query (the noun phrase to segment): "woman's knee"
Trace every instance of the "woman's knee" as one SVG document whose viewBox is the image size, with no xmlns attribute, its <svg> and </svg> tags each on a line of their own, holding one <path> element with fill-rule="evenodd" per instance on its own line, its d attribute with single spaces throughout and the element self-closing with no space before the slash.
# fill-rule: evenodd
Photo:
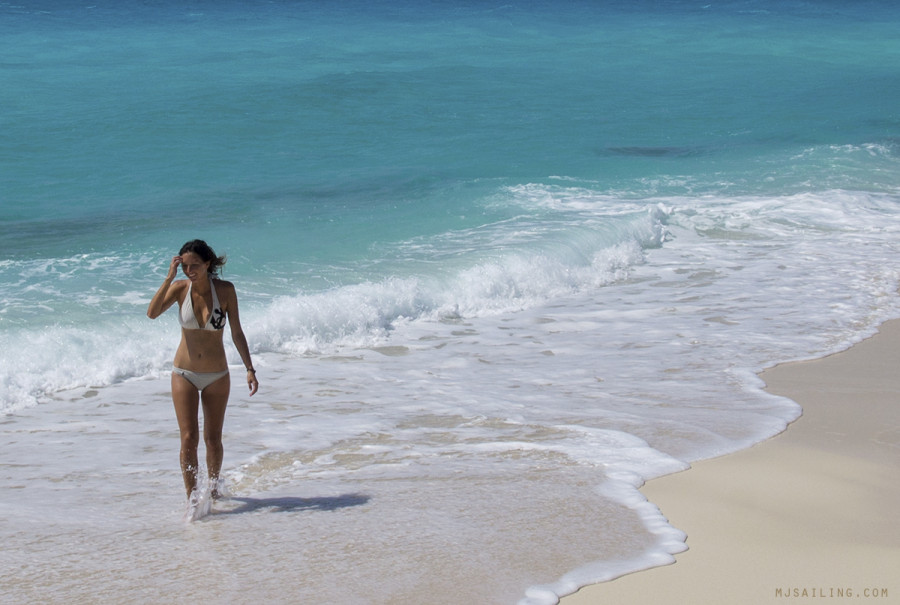
<svg viewBox="0 0 900 605">
<path fill-rule="evenodd" d="M 199 443 L 199 434 L 197 430 L 192 429 L 181 432 L 181 446 L 183 450 L 197 450 Z"/>
<path fill-rule="evenodd" d="M 214 448 L 222 447 L 222 432 L 216 433 L 206 433 L 203 437 L 203 441 L 206 445 L 207 448 Z"/>
</svg>

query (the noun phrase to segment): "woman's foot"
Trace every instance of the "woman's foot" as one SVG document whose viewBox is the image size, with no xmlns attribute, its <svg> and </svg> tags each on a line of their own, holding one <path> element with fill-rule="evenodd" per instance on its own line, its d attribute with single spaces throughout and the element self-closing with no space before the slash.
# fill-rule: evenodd
<svg viewBox="0 0 900 605">
<path fill-rule="evenodd" d="M 185 522 L 193 522 L 209 514 L 211 506 L 211 502 L 208 492 L 205 491 L 193 490 L 189 498 L 186 507 L 184 518 Z"/>
<path fill-rule="evenodd" d="M 210 479 L 210 486 L 211 488 L 210 493 L 212 500 L 226 499 L 230 497 L 230 494 L 225 484 L 225 480 L 220 477 L 215 479 Z"/>
</svg>

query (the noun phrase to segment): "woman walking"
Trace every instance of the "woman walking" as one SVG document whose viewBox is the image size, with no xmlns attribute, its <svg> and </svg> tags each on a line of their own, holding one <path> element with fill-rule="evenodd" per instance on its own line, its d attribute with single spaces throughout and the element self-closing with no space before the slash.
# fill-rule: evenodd
<svg viewBox="0 0 900 605">
<path fill-rule="evenodd" d="M 203 240 L 192 240 L 184 245 L 177 256 L 172 258 L 166 278 L 150 302 L 147 316 L 154 320 L 177 302 L 180 310 L 181 340 L 175 355 L 171 383 L 172 395 L 181 438 L 180 463 L 188 499 L 187 519 L 197 519 L 208 511 L 208 498 L 198 490 L 199 408 L 202 404 L 204 420 L 203 433 L 210 490 L 209 496 L 215 499 L 219 496 L 219 476 L 223 459 L 222 430 L 230 389 L 230 379 L 223 339 L 226 318 L 229 325 L 233 342 L 246 368 L 246 378 L 251 396 L 257 392 L 258 385 L 247 342 L 240 323 L 237 298 L 233 284 L 218 278 L 218 269 L 225 264 L 225 257 L 218 257 Z M 187 279 L 175 281 L 179 264 Z"/>
</svg>

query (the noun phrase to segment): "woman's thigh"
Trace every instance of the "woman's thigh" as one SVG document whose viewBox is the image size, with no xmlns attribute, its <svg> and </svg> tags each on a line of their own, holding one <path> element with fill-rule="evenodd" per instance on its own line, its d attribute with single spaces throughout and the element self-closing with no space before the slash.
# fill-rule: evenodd
<svg viewBox="0 0 900 605">
<path fill-rule="evenodd" d="M 204 415 L 204 433 L 208 436 L 216 436 L 220 435 L 224 424 L 225 413 L 230 392 L 230 376 L 226 375 L 208 386 L 203 390 L 201 396 Z"/>
<path fill-rule="evenodd" d="M 199 429 L 198 414 L 200 395 L 196 388 L 188 380 L 181 376 L 173 373 L 171 378 L 172 396 L 176 414 L 176 418 L 182 435 L 189 434 L 197 434 Z"/>
</svg>

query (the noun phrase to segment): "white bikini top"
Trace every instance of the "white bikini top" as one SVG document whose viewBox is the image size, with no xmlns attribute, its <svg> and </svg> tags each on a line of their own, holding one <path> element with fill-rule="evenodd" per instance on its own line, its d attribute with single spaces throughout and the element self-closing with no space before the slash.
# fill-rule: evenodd
<svg viewBox="0 0 900 605">
<path fill-rule="evenodd" d="M 181 307 L 179 317 L 181 326 L 186 329 L 222 330 L 226 322 L 226 317 L 220 305 L 212 277 L 210 277 L 210 285 L 212 296 L 212 309 L 205 325 L 201 328 L 193 308 L 190 283 L 183 303 Z"/>
</svg>

